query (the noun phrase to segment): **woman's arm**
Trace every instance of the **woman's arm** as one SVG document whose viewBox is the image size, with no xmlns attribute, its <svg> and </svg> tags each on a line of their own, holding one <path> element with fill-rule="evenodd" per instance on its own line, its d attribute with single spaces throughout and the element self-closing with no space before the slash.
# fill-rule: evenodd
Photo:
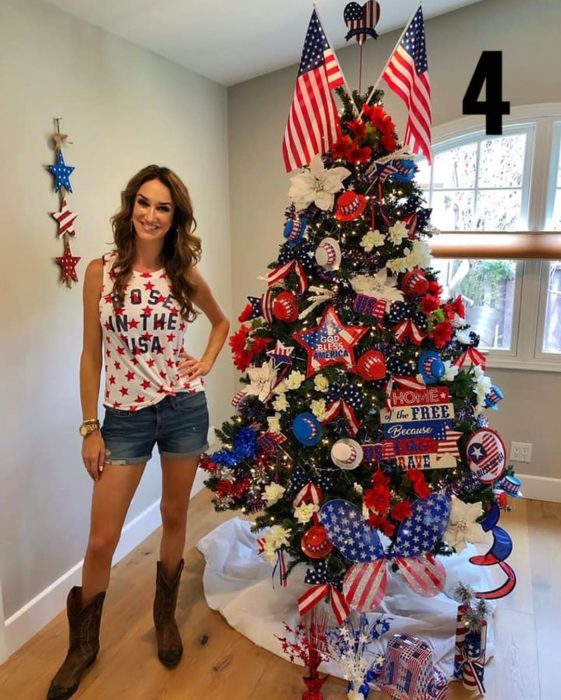
<svg viewBox="0 0 561 700">
<path fill-rule="evenodd" d="M 102 363 L 102 333 L 99 318 L 99 301 L 102 289 L 103 271 L 103 262 L 100 258 L 91 262 L 86 269 L 83 292 L 83 344 L 80 365 L 80 394 L 83 420 L 93 419 L 97 418 L 97 411 Z M 83 439 L 82 454 L 86 468 L 95 481 L 99 478 L 103 469 L 105 454 L 105 445 L 99 430 L 91 433 Z"/>
<path fill-rule="evenodd" d="M 196 291 L 192 301 L 204 313 L 212 326 L 207 346 L 200 360 L 185 354 L 186 359 L 179 367 L 180 374 L 190 379 L 208 374 L 225 342 L 228 335 L 230 325 L 229 321 L 213 295 L 209 286 L 197 267 L 193 267 L 189 274 L 189 280 L 195 285 Z"/>
</svg>

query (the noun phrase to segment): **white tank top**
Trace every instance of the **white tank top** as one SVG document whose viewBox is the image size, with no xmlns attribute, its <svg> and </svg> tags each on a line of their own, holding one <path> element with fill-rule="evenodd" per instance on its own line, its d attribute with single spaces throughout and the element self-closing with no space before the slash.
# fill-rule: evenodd
<svg viewBox="0 0 561 700">
<path fill-rule="evenodd" d="M 193 393 L 204 390 L 204 380 L 198 377 L 190 381 L 178 376 L 176 368 L 181 359 L 187 322 L 180 316 L 179 306 L 172 295 L 169 280 L 164 269 L 153 272 L 132 272 L 132 276 L 125 289 L 124 306 L 115 312 L 112 301 L 114 274 L 110 271 L 116 255 L 116 251 L 103 255 L 103 283 L 102 294 L 99 304 L 104 349 L 105 383 L 104 405 L 123 410 L 135 411 L 157 403 L 167 396 L 182 392 Z"/>
</svg>

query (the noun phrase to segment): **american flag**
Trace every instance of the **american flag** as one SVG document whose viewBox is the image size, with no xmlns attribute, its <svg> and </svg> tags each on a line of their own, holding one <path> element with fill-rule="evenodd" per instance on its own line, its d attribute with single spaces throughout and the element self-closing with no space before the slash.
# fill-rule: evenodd
<svg viewBox="0 0 561 700">
<path fill-rule="evenodd" d="M 419 7 L 404 34 L 402 39 L 394 51 L 382 76 L 390 88 L 401 98 L 408 108 L 408 117 L 404 139 L 404 143 L 410 146 L 414 152 L 425 155 L 430 164 L 432 160 L 431 147 L 431 96 L 422 8 Z"/>
<path fill-rule="evenodd" d="M 287 173 L 309 163 L 316 154 L 320 155 L 328 151 L 337 138 L 339 119 L 331 91 L 345 83 L 335 55 L 329 44 L 314 9 L 309 25 L 304 45 L 300 67 L 282 145 L 283 157 Z"/>
<path fill-rule="evenodd" d="M 447 427 L 444 440 L 438 442 L 438 453 L 441 454 L 449 453 L 458 458 L 460 457 L 458 446 L 458 439 L 464 434 L 459 431 L 454 431 L 448 428 Z"/>
</svg>

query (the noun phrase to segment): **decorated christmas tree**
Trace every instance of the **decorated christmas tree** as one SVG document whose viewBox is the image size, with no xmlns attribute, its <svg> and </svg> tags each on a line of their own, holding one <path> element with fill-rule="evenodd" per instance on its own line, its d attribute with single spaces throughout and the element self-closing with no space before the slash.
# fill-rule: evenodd
<svg viewBox="0 0 561 700">
<path fill-rule="evenodd" d="M 284 233 L 277 259 L 270 263 L 262 294 L 249 298 L 230 343 L 242 386 L 232 401 L 236 414 L 217 431 L 223 447 L 202 460 L 217 510 L 240 510 L 253 515 L 262 553 L 286 584 L 295 565 L 303 563 L 308 591 L 297 602 L 302 614 L 327 599 L 340 624 L 352 611 L 374 611 L 384 597 L 388 575 L 398 571 L 417 595 L 432 596 L 444 589 L 446 572 L 439 555 L 451 555 L 493 533 L 493 546 L 488 554 L 471 559 L 476 564 L 500 564 L 508 581 L 496 591 L 479 591 L 479 597 L 493 598 L 508 593 L 516 577 L 504 560 L 510 552 L 508 535 L 498 528 L 497 498 L 505 499 L 500 485 L 516 496 L 516 478 L 505 474 L 505 445 L 488 425 L 485 410 L 496 407 L 503 395 L 485 373 L 485 356 L 478 348 L 479 337 L 466 325 L 462 297 L 446 299 L 432 264 L 428 240 L 434 232 L 423 196 L 414 179 L 416 168 L 412 151 L 399 143 L 394 123 L 384 108 L 381 90 L 349 94 L 338 87 L 342 107 L 336 133 L 327 152 L 315 155 L 290 181 Z"/>
</svg>

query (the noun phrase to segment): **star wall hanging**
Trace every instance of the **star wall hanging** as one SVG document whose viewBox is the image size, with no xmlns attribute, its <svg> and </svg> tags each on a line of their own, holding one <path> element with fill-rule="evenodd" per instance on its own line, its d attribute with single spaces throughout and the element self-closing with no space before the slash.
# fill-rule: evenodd
<svg viewBox="0 0 561 700">
<path fill-rule="evenodd" d="M 73 237 L 75 236 L 76 232 L 74 228 L 74 223 L 78 217 L 77 213 L 71 211 L 68 205 L 67 198 L 62 198 L 61 208 L 59 212 L 51 212 L 51 216 L 57 221 L 58 227 L 58 234 L 59 238 L 66 234 Z"/>
<path fill-rule="evenodd" d="M 348 326 L 342 323 L 333 307 L 327 307 L 318 326 L 314 328 L 298 332 L 292 335 L 308 352 L 307 376 L 313 375 L 326 366 L 334 364 L 342 364 L 350 371 L 355 371 L 356 367 L 354 350 L 354 346 L 370 329 L 366 326 Z"/>
<path fill-rule="evenodd" d="M 56 263 L 61 267 L 61 275 L 60 280 L 65 283 L 70 288 L 72 281 L 78 282 L 78 278 L 76 270 L 76 264 L 80 261 L 80 257 L 73 256 L 69 244 L 66 242 L 63 256 L 55 258 Z"/>
<path fill-rule="evenodd" d="M 55 178 L 55 192 L 58 192 L 62 189 L 72 193 L 72 189 L 69 178 L 75 167 L 66 165 L 62 151 L 59 150 L 57 154 L 57 159 L 55 164 L 47 166 Z"/>
</svg>

